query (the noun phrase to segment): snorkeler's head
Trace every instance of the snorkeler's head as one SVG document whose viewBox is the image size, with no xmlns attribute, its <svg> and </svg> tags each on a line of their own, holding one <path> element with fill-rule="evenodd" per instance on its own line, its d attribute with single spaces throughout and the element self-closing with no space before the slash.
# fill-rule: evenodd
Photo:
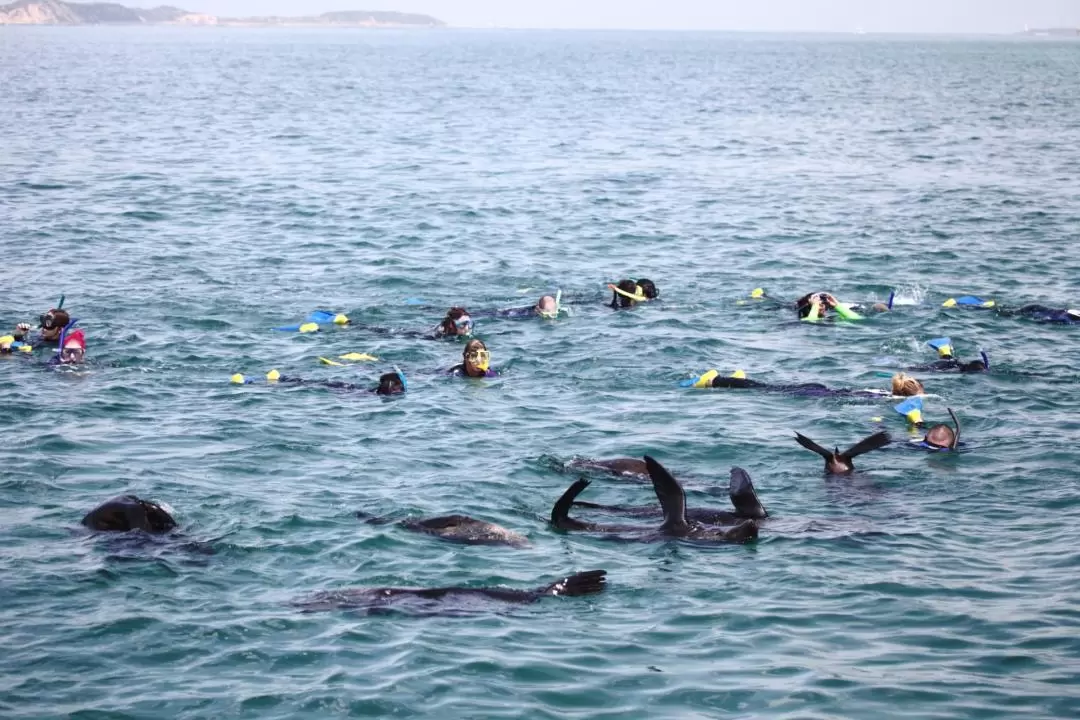
<svg viewBox="0 0 1080 720">
<path fill-rule="evenodd" d="M 76 364 L 82 362 L 86 348 L 85 336 L 81 329 L 73 332 L 66 336 L 59 354 L 59 362 L 66 364 Z"/>
<path fill-rule="evenodd" d="M 970 373 L 985 372 L 988 368 L 984 360 L 979 359 L 959 364 L 958 368 L 961 373 Z"/>
<path fill-rule="evenodd" d="M 554 297 L 553 296 L 545 295 L 540 298 L 536 305 L 537 312 L 541 315 L 549 317 L 554 317 L 558 311 L 558 306 Z"/>
<path fill-rule="evenodd" d="M 385 373 L 380 376 L 379 380 L 379 384 L 375 392 L 380 395 L 391 395 L 400 394 L 405 392 L 405 386 L 403 377 L 398 370 L 394 372 Z"/>
<path fill-rule="evenodd" d="M 463 364 L 467 375 L 474 376 L 480 376 L 485 374 L 490 368 L 490 354 L 484 342 L 478 339 L 472 339 L 466 345 L 463 351 Z"/>
<path fill-rule="evenodd" d="M 817 300 L 818 293 L 814 292 L 803 296 L 796 300 L 796 307 L 799 317 L 802 318 L 807 317 L 810 313 L 812 306 Z"/>
<path fill-rule="evenodd" d="M 892 378 L 891 384 L 892 394 L 896 396 L 912 396 L 919 395 L 924 393 L 924 388 L 920 381 L 903 373 L 897 373 Z"/>
<path fill-rule="evenodd" d="M 618 291 L 613 290 L 613 295 L 611 303 L 611 308 L 625 308 L 632 307 L 638 300 L 636 298 L 644 299 L 639 286 L 635 281 L 628 279 L 623 279 L 616 286 Z"/>
<path fill-rule="evenodd" d="M 874 303 L 871 307 L 871 311 L 879 313 L 884 312 L 888 312 L 891 310 L 887 304 L 878 302 L 879 303 Z"/>
<path fill-rule="evenodd" d="M 939 424 L 931 427 L 925 436 L 924 441 L 929 445 L 939 448 L 953 448 L 956 439 L 955 432 L 950 426 L 943 424 Z"/>
<path fill-rule="evenodd" d="M 57 339 L 62 331 L 70 322 L 70 317 L 68 313 L 61 309 L 51 309 L 39 317 L 39 325 L 42 337 L 48 340 L 53 340 Z"/>
<path fill-rule="evenodd" d="M 655 299 L 659 297 L 659 291 L 655 284 L 651 280 L 643 278 L 637 279 L 637 285 L 640 289 L 642 295 L 649 300 Z"/>
<path fill-rule="evenodd" d="M 471 334 L 473 327 L 473 322 L 467 310 L 461 307 L 453 307 L 447 313 L 440 326 L 443 335 L 454 336 L 465 336 Z"/>
</svg>

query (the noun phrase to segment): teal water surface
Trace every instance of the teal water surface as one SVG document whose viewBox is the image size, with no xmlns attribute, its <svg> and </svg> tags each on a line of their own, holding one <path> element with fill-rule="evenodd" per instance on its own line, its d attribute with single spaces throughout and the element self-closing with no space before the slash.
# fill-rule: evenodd
<svg viewBox="0 0 1080 720">
<path fill-rule="evenodd" d="M 37 316 L 61 296 L 89 335 L 90 373 L 55 373 L 19 357 L 0 362 L 0 548 L 0 717 L 768 717 L 1059 718 L 1080 716 L 1079 329 L 939 306 L 954 293 L 980 293 L 1004 303 L 1080 304 L 1080 43 L 997 40 L 782 37 L 684 33 L 440 32 L 0 27 L 0 236 L 5 282 L 0 318 L 5 327 Z M 701 489 L 725 484 L 732 464 L 747 468 L 772 516 L 751 545 L 615 544 L 546 527 L 550 505 L 575 476 L 558 471 L 570 457 L 638 456 L 652 453 L 686 481 L 692 505 L 727 505 Z M 901 446 L 909 435 L 888 404 L 677 388 L 678 381 L 712 366 L 766 380 L 882 388 L 893 369 L 932 359 L 924 340 L 947 333 L 965 359 L 986 348 L 993 372 L 981 376 L 924 374 L 931 422 L 953 407 L 963 422 L 964 453 L 932 455 L 897 446 L 862 457 L 852 478 L 823 478 L 820 460 L 793 443 L 793 429 L 842 448 L 885 423 Z M 344 329 L 303 336 L 269 331 L 324 306 L 380 326 L 427 329 L 454 303 L 477 309 L 528 303 L 561 286 L 574 314 L 555 322 L 481 320 L 478 329 L 502 375 L 488 382 L 445 378 L 462 346 Z M 292 603 L 319 591 L 362 586 L 540 586 L 573 570 L 607 569 L 606 593 L 523 605 L 450 605 L 446 614 L 299 613 Z M 89 535 L 78 520 L 104 498 L 128 492 L 170 504 L 184 536 L 150 543 Z M 848 300 L 884 299 L 894 287 L 905 305 L 862 324 L 812 326 L 739 299 L 760 285 L 782 298 L 824 288 Z M 462 512 L 527 534 L 528 548 L 460 546 L 357 520 L 356 511 L 426 515 Z M 315 387 L 230 386 L 231 373 L 281 373 L 368 383 L 395 363 L 410 375 L 410 394 L 391 401 Z M 604 283 L 626 276 L 653 278 L 664 302 L 616 314 L 602 305 Z M 650 488 L 597 478 L 585 499 L 610 503 L 649 503 Z M 354 350 L 377 354 L 377 363 L 329 369 L 315 358 Z"/>
</svg>

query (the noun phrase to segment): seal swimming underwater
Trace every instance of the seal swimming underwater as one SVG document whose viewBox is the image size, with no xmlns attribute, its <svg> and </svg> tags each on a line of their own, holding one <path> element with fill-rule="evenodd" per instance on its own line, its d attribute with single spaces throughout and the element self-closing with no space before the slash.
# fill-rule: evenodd
<svg viewBox="0 0 1080 720">
<path fill-rule="evenodd" d="M 733 467 L 730 472 L 730 477 L 728 490 L 730 499 L 734 508 L 734 512 L 724 510 L 707 508 L 686 508 L 686 516 L 688 520 L 711 525 L 730 525 L 745 519 L 765 519 L 769 515 L 758 499 L 750 476 L 743 468 Z M 572 506 L 637 517 L 651 517 L 664 514 L 662 509 L 656 505 L 636 506 L 612 506 L 579 501 L 575 501 Z"/>
<path fill-rule="evenodd" d="M 448 541 L 466 544 L 504 544 L 519 548 L 529 544 L 525 536 L 495 524 L 473 518 L 465 515 L 454 514 L 417 520 L 409 519 L 397 521 L 398 525 L 408 530 L 435 536 Z M 395 521 L 390 518 L 370 517 L 359 511 L 356 516 L 362 518 L 369 524 L 388 524 Z"/>
<path fill-rule="evenodd" d="M 861 454 L 883 447 L 891 442 L 889 435 L 883 431 L 869 436 L 860 441 L 842 453 L 836 448 L 831 452 L 796 431 L 796 440 L 799 444 L 823 457 L 825 461 L 825 472 L 832 474 L 849 474 L 855 469 L 851 459 Z"/>
<path fill-rule="evenodd" d="M 406 602 L 410 599 L 421 601 L 440 602 L 451 599 L 481 598 L 513 603 L 531 603 L 548 596 L 574 597 L 599 593 L 606 587 L 606 570 L 592 570 L 569 575 L 549 584 L 530 590 L 519 590 L 500 588 L 473 588 L 455 587 L 433 588 L 359 588 L 320 592 L 308 599 L 294 604 L 306 612 L 342 609 L 364 609 L 376 611 L 402 601 Z"/>
<path fill-rule="evenodd" d="M 646 455 L 644 459 L 663 513 L 663 522 L 658 528 L 643 528 L 639 526 L 611 525 L 583 522 L 569 517 L 569 511 L 578 495 L 591 483 L 584 477 L 576 481 L 557 501 L 552 510 L 550 521 L 553 526 L 561 529 L 608 533 L 607 539 L 644 542 L 656 542 L 671 539 L 684 539 L 705 542 L 743 543 L 756 538 L 758 534 L 758 526 L 754 520 L 743 520 L 732 527 L 719 527 L 687 519 L 685 493 L 677 480 L 656 460 Z M 635 533 L 629 537 L 618 533 Z"/>
<path fill-rule="evenodd" d="M 168 512 L 156 503 L 144 500 L 132 495 L 124 495 L 115 497 L 98 506 L 82 518 L 81 523 L 92 530 L 114 532 L 125 532 L 133 530 L 142 530 L 149 533 L 164 533 L 176 528 L 177 524 Z"/>
</svg>

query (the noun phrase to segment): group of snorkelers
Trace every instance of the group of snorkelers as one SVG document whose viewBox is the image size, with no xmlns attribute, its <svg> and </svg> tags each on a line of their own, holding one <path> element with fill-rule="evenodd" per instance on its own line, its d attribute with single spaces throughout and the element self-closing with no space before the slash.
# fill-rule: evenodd
<svg viewBox="0 0 1080 720">
<path fill-rule="evenodd" d="M 447 376 L 473 378 L 494 378 L 500 373 L 491 366 L 491 353 L 483 340 L 471 336 L 476 326 L 474 317 L 513 319 L 536 318 L 553 320 L 569 310 L 562 304 L 560 291 L 553 295 L 542 295 L 534 305 L 482 311 L 473 313 L 461 306 L 451 307 L 440 322 L 431 330 L 399 329 L 372 325 L 353 321 L 346 314 L 315 310 L 303 323 L 276 328 L 277 330 L 306 333 L 317 332 L 322 324 L 353 327 L 376 335 L 403 337 L 427 340 L 466 338 L 460 362 L 444 371 Z M 276 370 L 271 370 L 265 377 L 267 382 L 276 384 L 313 385 L 339 390 L 365 390 L 380 395 L 393 395 L 405 393 L 408 385 L 404 372 L 395 367 L 394 372 L 381 374 L 377 387 L 369 388 L 334 380 L 314 380 L 282 375 Z M 614 309 L 624 309 L 659 298 L 659 290 L 652 281 L 644 278 L 636 280 L 626 279 L 607 287 L 613 291 L 609 306 Z M 237 372 L 230 379 L 235 384 L 253 384 L 255 380 Z M 336 365 L 341 363 L 322 358 L 327 364 Z M 374 359 L 367 355 L 356 354 L 366 359 Z"/>
<path fill-rule="evenodd" d="M 57 307 L 39 315 L 37 328 L 26 322 L 18 323 L 12 332 L 0 337 L 0 355 L 24 354 L 31 355 L 38 349 L 51 349 L 55 351 L 48 361 L 49 365 L 78 365 L 84 362 L 86 351 L 86 339 L 83 330 L 74 328 L 78 320 L 71 318 L 68 312 L 62 309 L 63 297 Z"/>
</svg>

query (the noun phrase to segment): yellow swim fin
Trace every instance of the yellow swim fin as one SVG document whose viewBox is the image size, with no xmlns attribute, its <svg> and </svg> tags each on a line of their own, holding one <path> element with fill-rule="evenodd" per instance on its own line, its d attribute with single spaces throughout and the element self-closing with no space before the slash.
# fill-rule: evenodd
<svg viewBox="0 0 1080 720">
<path fill-rule="evenodd" d="M 372 355 L 365 353 L 351 352 L 339 356 L 340 359 L 356 362 L 363 361 L 376 361 L 379 359 Z"/>
<path fill-rule="evenodd" d="M 320 356 L 318 360 L 323 364 L 331 366 L 337 366 L 339 367 L 344 366 L 344 363 L 337 362 L 328 358 Z"/>
<path fill-rule="evenodd" d="M 707 388 L 712 387 L 712 382 L 719 374 L 717 370 L 712 369 L 702 375 L 693 383 L 692 387 L 697 388 Z"/>
</svg>

